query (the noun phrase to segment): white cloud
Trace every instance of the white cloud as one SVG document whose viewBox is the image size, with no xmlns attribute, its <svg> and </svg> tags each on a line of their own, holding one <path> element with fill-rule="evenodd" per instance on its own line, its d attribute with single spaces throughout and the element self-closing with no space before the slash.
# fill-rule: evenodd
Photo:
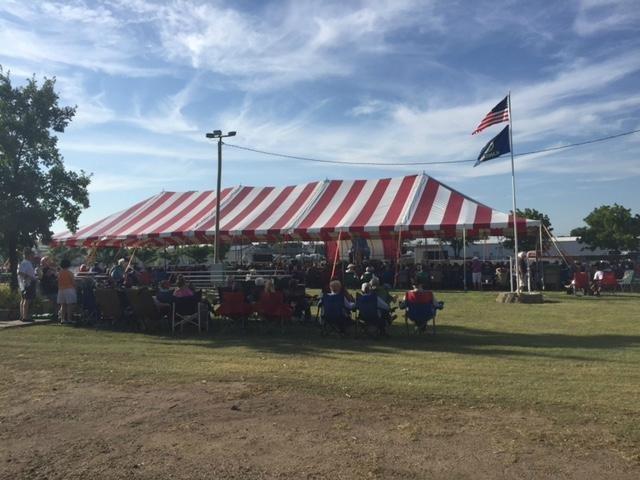
<svg viewBox="0 0 640 480">
<path fill-rule="evenodd" d="M 136 77 L 154 76 L 168 73 L 166 69 L 154 67 L 140 66 L 139 58 L 145 53 L 144 42 L 136 41 L 135 30 L 130 28 L 127 22 L 113 16 L 111 11 L 103 6 L 89 7 L 83 1 L 67 2 L 10 2 L 0 5 L 0 11 L 10 15 L 5 18 L 0 17 L 0 56 L 44 65 L 81 67 L 85 69 L 104 72 L 109 74 Z"/>
<path fill-rule="evenodd" d="M 576 33 L 583 36 L 587 36 L 597 34 L 604 32 L 626 29 L 634 29 L 637 31 L 640 26 L 640 9 L 637 0 L 581 0 L 578 13 L 573 26 Z"/>
</svg>

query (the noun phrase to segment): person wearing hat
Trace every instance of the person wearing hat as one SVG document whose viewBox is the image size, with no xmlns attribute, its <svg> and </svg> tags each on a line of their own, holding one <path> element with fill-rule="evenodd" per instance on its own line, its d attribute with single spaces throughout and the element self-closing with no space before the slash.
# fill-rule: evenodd
<svg viewBox="0 0 640 480">
<path fill-rule="evenodd" d="M 362 275 L 361 280 L 363 283 L 367 283 L 371 281 L 371 279 L 375 277 L 374 273 L 375 271 L 373 267 L 369 265 L 370 266 L 367 266 L 364 274 Z"/>
<path fill-rule="evenodd" d="M 350 263 L 347 267 L 344 276 L 344 283 L 345 287 L 351 289 L 356 289 L 360 287 L 361 282 L 356 270 L 356 264 Z"/>
<path fill-rule="evenodd" d="M 478 290 L 482 290 L 482 263 L 477 256 L 473 256 L 471 264 L 472 278 L 473 289 Z"/>
</svg>

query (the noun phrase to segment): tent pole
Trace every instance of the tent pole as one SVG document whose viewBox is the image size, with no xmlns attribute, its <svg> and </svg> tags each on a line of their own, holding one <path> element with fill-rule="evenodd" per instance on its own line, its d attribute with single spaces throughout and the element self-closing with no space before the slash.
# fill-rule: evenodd
<svg viewBox="0 0 640 480">
<path fill-rule="evenodd" d="M 543 259 L 544 255 L 543 243 L 542 226 L 542 220 L 539 226 L 540 257 L 539 258 L 538 268 L 538 272 L 540 277 L 541 289 L 545 291 L 544 274 L 544 263 Z"/>
<path fill-rule="evenodd" d="M 333 279 L 335 275 L 335 272 L 339 254 L 340 250 L 341 237 L 342 231 L 340 231 L 338 237 L 335 254 L 334 253 L 333 269 L 332 267 L 331 279 Z"/>
<path fill-rule="evenodd" d="M 514 272 L 513 267 L 513 257 L 509 256 L 509 267 L 510 287 L 510 292 L 513 293 L 514 291 L 514 287 L 513 276 Z"/>
<path fill-rule="evenodd" d="M 166 274 L 167 268 L 167 262 L 168 260 L 167 255 L 167 251 L 166 240 L 163 240 L 164 250 L 164 270 Z"/>
<path fill-rule="evenodd" d="M 463 282 L 464 290 L 466 293 L 467 289 L 467 285 L 466 268 L 466 230 L 463 225 L 462 235 L 463 241 Z"/>
<path fill-rule="evenodd" d="M 398 233 L 398 241 L 396 255 L 396 269 L 394 279 L 394 288 L 396 288 L 399 275 L 400 261 L 401 254 L 402 236 L 402 230 L 400 229 Z"/>
<path fill-rule="evenodd" d="M 134 249 L 130 257 L 129 261 L 125 270 L 125 271 L 129 269 L 132 263 L 138 248 L 139 247 L 134 247 Z"/>
</svg>

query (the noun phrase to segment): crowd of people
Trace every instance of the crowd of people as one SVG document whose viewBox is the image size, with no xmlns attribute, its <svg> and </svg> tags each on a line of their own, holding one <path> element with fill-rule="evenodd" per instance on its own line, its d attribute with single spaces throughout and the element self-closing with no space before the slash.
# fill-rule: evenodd
<svg viewBox="0 0 640 480">
<path fill-rule="evenodd" d="M 283 291 L 296 318 L 310 317 L 309 301 L 300 295 L 298 286 L 332 292 L 339 281 L 341 293 L 349 300 L 348 290 L 358 291 L 364 296 L 374 293 L 379 301 L 378 309 L 387 322 L 391 317 L 391 304 L 395 300 L 387 293 L 391 288 L 406 289 L 417 286 L 427 291 L 455 289 L 508 289 L 511 282 L 509 264 L 504 262 L 482 261 L 475 256 L 464 265 L 459 261 L 435 261 L 420 263 L 405 263 L 398 265 L 391 261 L 366 260 L 358 264 L 342 262 L 335 265 L 315 259 L 274 263 L 270 265 L 236 265 L 227 267 L 228 280 L 225 288 L 236 289 L 241 282 L 250 301 L 255 301 L 265 286 Z M 154 289 L 158 308 L 165 309 L 171 302 L 169 297 L 196 294 L 196 289 L 189 285 L 179 271 L 207 271 L 207 265 L 176 267 L 169 270 L 159 267 L 148 268 L 132 259 L 120 258 L 111 267 L 99 263 L 81 264 L 73 273 L 69 260 L 63 259 L 58 266 L 50 257 L 37 258 L 30 249 L 24 249 L 24 258 L 18 266 L 18 281 L 21 294 L 20 320 L 31 321 L 30 305 L 38 291 L 52 306 L 52 313 L 62 322 L 70 322 L 78 299 L 76 293 L 80 285 L 86 283 L 92 286 L 97 282 L 117 288 L 125 288 L 146 286 Z M 605 272 L 613 272 L 618 279 L 630 268 L 640 276 L 639 265 L 627 259 L 615 262 L 569 263 L 554 262 L 545 266 L 545 280 L 553 271 L 558 280 L 558 286 L 570 292 L 575 291 L 575 272 L 586 272 L 590 281 L 588 293 L 599 295 Z M 522 273 L 521 283 L 526 277 L 534 289 L 542 286 L 542 276 L 537 263 L 522 262 L 518 269 Z M 269 270 L 274 277 L 284 277 L 284 283 L 278 281 L 269 283 L 258 275 L 256 267 Z"/>
</svg>

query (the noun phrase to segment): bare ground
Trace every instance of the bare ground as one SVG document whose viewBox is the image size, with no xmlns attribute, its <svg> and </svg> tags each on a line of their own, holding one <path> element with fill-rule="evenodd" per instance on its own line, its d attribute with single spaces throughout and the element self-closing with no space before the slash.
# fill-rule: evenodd
<svg viewBox="0 0 640 480">
<path fill-rule="evenodd" d="M 540 415 L 497 408 L 481 409 L 460 408 L 454 405 L 409 405 L 337 395 L 330 398 L 242 383 L 194 383 L 183 385 L 85 383 L 79 379 L 53 379 L 43 371 L 8 379 L 0 394 L 0 479 L 265 479 L 454 478 L 458 479 L 541 478 L 599 478 L 640 479 L 640 464 L 615 449 L 615 440 L 599 426 L 585 425 L 569 430 Z"/>
</svg>

